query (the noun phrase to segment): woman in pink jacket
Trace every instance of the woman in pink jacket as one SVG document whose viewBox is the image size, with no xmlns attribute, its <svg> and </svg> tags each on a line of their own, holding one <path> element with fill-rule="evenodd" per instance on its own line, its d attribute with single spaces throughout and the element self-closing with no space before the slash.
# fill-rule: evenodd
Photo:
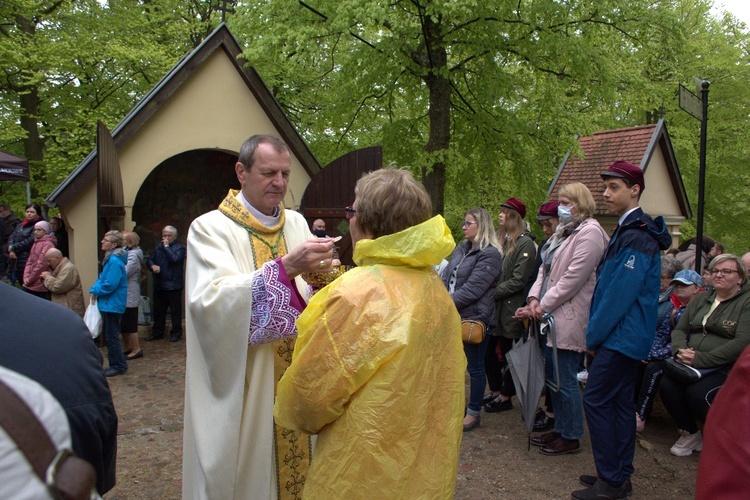
<svg viewBox="0 0 750 500">
<path fill-rule="evenodd" d="M 50 224 L 46 221 L 39 221 L 33 227 L 34 241 L 24 268 L 22 289 L 34 295 L 50 300 L 51 296 L 50 292 L 44 287 L 41 275 L 42 272 L 49 269 L 49 265 L 46 260 L 45 255 L 46 251 L 56 246 L 56 238 L 49 234 L 50 230 Z"/>
<path fill-rule="evenodd" d="M 560 223 L 555 233 L 541 250 L 542 262 L 537 278 L 528 295 L 527 306 L 518 309 L 515 316 L 520 319 L 534 317 L 541 320 L 543 313 L 550 313 L 554 319 L 558 351 L 559 391 L 551 393 L 555 418 L 554 431 L 532 438 L 531 443 L 540 447 L 540 452 L 549 455 L 556 455 L 579 452 L 580 448 L 579 440 L 584 436 L 582 400 L 576 376 L 585 348 L 585 334 L 588 323 L 590 305 L 596 282 L 596 267 L 607 245 L 609 238 L 598 222 L 592 217 L 595 210 L 595 202 L 588 188 L 579 182 L 563 185 L 558 192 L 558 212 Z M 551 344 L 548 340 L 546 351 L 547 377 L 552 379 Z"/>
</svg>

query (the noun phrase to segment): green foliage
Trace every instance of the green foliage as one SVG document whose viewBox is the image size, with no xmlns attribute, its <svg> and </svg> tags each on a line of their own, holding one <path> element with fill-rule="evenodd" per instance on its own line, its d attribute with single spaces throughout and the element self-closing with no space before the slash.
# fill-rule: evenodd
<svg viewBox="0 0 750 500">
<path fill-rule="evenodd" d="M 697 208 L 699 123 L 677 107 L 677 84 L 691 86 L 694 75 L 711 81 L 706 194 L 705 233 L 722 240 L 728 250 L 742 253 L 750 241 L 750 229 L 736 220 L 750 220 L 748 199 L 750 143 L 749 38 L 747 29 L 730 16 L 718 20 L 709 15 L 710 0 L 484 1 L 476 0 L 388 2 L 377 0 L 237 0 L 226 21 L 244 48 L 246 61 L 256 68 L 323 165 L 356 148 L 382 144 L 385 162 L 411 167 L 417 175 L 442 175 L 437 168 L 444 163 L 445 217 L 456 227 L 466 209 L 480 204 L 496 214 L 503 200 L 511 195 L 525 200 L 530 214 L 547 198 L 547 189 L 566 153 L 577 148 L 576 136 L 666 119 L 694 213 Z M 33 198 L 42 199 L 93 149 L 96 119 L 113 128 L 185 52 L 198 44 L 220 22 L 215 3 L 205 0 L 5 0 L 0 5 L 0 149 L 33 159 Z M 0 198 L 10 200 L 16 209 L 25 197 L 21 183 L 2 183 Z M 695 220 L 686 222 L 682 231 L 687 238 L 695 233 Z M 29 95 L 39 94 L 38 109 L 30 115 Z M 439 82 L 448 82 L 448 92 L 441 94 Z M 35 156 L 34 126 L 39 139 Z"/>
</svg>

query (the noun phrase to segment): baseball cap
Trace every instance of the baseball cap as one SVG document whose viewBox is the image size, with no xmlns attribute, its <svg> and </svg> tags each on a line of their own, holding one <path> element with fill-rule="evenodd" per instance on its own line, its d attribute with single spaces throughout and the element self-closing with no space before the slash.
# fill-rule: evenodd
<svg viewBox="0 0 750 500">
<path fill-rule="evenodd" d="M 676 273 L 670 284 L 675 282 L 679 282 L 686 285 L 693 285 L 702 286 L 702 278 L 696 271 L 692 270 L 681 270 Z"/>
</svg>

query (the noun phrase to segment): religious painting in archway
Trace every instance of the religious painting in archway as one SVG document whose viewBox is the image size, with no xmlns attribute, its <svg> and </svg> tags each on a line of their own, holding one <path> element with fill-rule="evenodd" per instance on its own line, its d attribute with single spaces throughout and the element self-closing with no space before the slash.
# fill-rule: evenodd
<svg viewBox="0 0 750 500">
<path fill-rule="evenodd" d="M 132 219 L 135 224 L 134 230 L 141 237 L 141 247 L 146 254 L 150 254 L 155 246 L 160 241 L 162 229 L 169 224 L 178 229 L 178 239 L 182 244 L 186 244 L 187 232 L 192 221 L 199 216 L 217 208 L 229 189 L 239 189 L 240 185 L 235 173 L 234 166 L 237 160 L 236 154 L 215 150 L 193 150 L 176 155 L 164 161 L 153 170 L 144 181 L 136 197 L 132 211 Z"/>
</svg>

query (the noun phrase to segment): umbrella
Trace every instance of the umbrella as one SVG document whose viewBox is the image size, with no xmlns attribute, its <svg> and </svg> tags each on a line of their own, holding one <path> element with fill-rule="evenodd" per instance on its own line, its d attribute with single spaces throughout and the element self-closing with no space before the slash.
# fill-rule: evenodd
<svg viewBox="0 0 750 500">
<path fill-rule="evenodd" d="M 511 373 L 529 438 L 529 450 L 530 448 L 530 436 L 533 428 L 535 416 L 541 394 L 545 385 L 545 376 L 543 355 L 536 336 L 537 332 L 536 322 L 530 322 L 528 330 L 528 334 L 514 343 L 513 347 L 506 355 L 507 362 Z"/>
</svg>

